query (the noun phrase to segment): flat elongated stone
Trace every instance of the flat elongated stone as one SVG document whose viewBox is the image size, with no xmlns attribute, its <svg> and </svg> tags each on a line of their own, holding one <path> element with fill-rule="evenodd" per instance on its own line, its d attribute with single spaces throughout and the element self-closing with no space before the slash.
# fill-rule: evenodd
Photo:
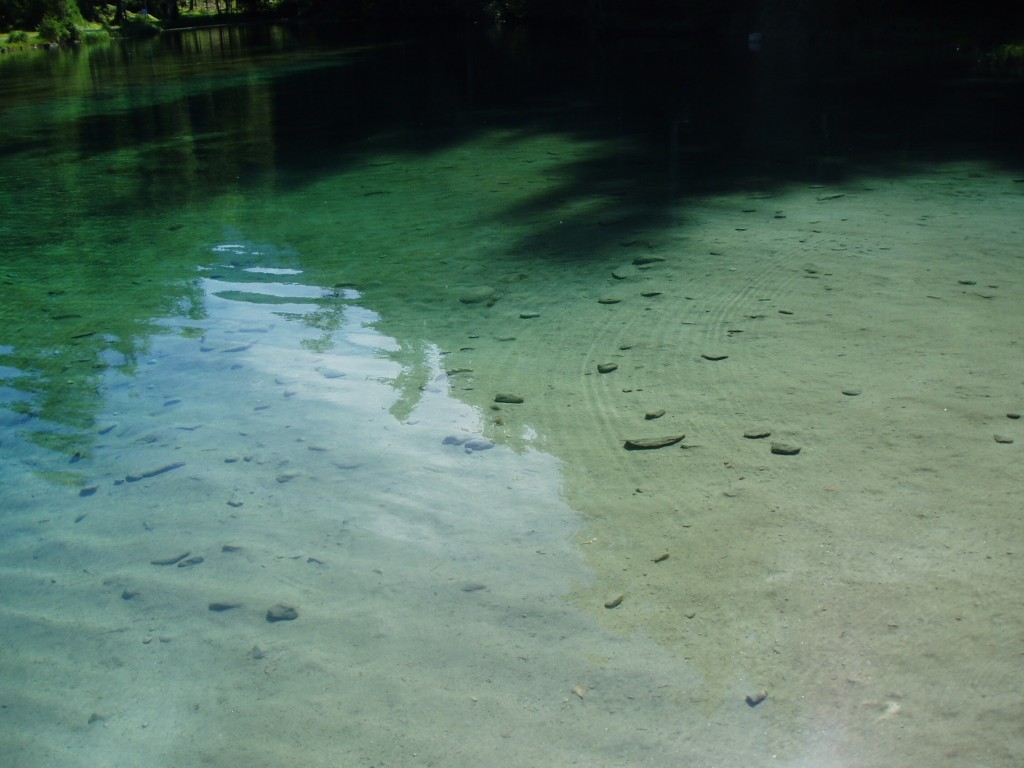
<svg viewBox="0 0 1024 768">
<path fill-rule="evenodd" d="M 267 622 L 272 623 L 283 621 L 292 621 L 298 618 L 297 610 L 293 607 L 281 604 L 277 604 L 270 608 L 267 613 L 266 618 Z"/>
<path fill-rule="evenodd" d="M 779 442 L 773 442 L 771 445 L 771 453 L 778 455 L 796 455 L 800 453 L 801 449 L 800 447 L 789 443 Z"/>
<path fill-rule="evenodd" d="M 631 439 L 626 439 L 623 446 L 627 450 L 644 450 L 655 449 L 670 446 L 680 442 L 684 439 L 685 435 L 675 435 L 662 437 Z"/>
<path fill-rule="evenodd" d="M 171 557 L 161 559 L 151 560 L 151 564 L 161 566 L 168 566 L 175 565 L 189 556 L 192 552 L 188 551 L 184 552 L 184 553 Z"/>
<path fill-rule="evenodd" d="M 613 270 L 612 273 L 613 278 L 620 280 L 624 280 L 633 277 L 637 274 L 637 267 L 631 264 L 623 265 Z"/>
<path fill-rule="evenodd" d="M 155 477 L 178 468 L 185 466 L 185 462 L 176 462 L 143 472 L 127 475 L 125 479 L 128 482 L 136 482 L 143 479 Z"/>
</svg>

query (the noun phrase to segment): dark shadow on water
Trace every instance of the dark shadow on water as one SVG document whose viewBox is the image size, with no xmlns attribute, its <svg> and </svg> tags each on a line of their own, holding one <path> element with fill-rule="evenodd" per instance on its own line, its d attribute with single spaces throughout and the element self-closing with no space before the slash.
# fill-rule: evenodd
<svg viewBox="0 0 1024 768">
<path fill-rule="evenodd" d="M 751 178 L 835 183 L 866 161 L 901 154 L 944 158 L 985 154 L 1020 167 L 1022 151 L 1017 136 L 1024 113 L 1024 85 L 1018 81 L 975 80 L 840 67 L 784 38 L 766 40 L 760 51 L 750 51 L 741 30 L 721 29 L 713 37 L 610 34 L 596 39 L 508 25 L 388 30 L 299 25 L 208 29 L 165 34 L 159 41 L 132 42 L 48 59 L 37 66 L 36 83 L 50 77 L 56 85 L 38 89 L 44 112 L 9 121 L 0 156 L 11 157 L 27 151 L 90 157 L 130 151 L 142 172 L 132 183 L 115 185 L 109 199 L 69 190 L 87 214 L 118 202 L 173 213 L 176 207 L 222 191 L 288 190 L 343 171 L 369 152 L 416 156 L 458 146 L 487 129 L 502 128 L 538 134 L 560 132 L 582 139 L 618 141 L 620 153 L 601 162 L 580 163 L 555 195 L 564 200 L 600 189 L 625 190 L 658 221 L 657 205 L 724 189 Z M 550 201 L 540 199 L 507 216 L 529 215 Z M 45 110 L 53 105 L 60 114 L 56 121 Z"/>
<path fill-rule="evenodd" d="M 724 35 L 714 39 L 643 37 L 581 40 L 520 28 L 501 28 L 446 31 L 408 38 L 397 48 L 375 50 L 353 60 L 350 66 L 280 77 L 272 83 L 278 187 L 306 184 L 323 174 L 339 172 L 366 150 L 412 156 L 455 147 L 495 127 L 535 135 L 565 134 L 576 139 L 614 143 L 614 152 L 560 167 L 561 183 L 504 212 L 505 222 L 537 224 L 544 214 L 582 200 L 593 202 L 579 220 L 561 218 L 550 229 L 536 228 L 520 250 L 553 254 L 598 226 L 631 229 L 658 227 L 670 221 L 668 207 L 691 196 L 790 183 L 836 184 L 859 173 L 902 175 L 910 163 L 981 157 L 1019 172 L 1024 154 L 1017 132 L 1024 116 L 1024 81 L 953 77 L 947 72 L 843 68 L 817 61 L 814 53 L 770 47 L 750 52 L 743 37 Z"/>
</svg>

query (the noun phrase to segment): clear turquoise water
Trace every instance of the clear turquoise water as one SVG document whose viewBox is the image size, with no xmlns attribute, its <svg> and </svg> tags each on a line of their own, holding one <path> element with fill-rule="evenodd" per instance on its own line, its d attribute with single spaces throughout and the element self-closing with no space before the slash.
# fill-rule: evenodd
<svg viewBox="0 0 1024 768">
<path fill-rule="evenodd" d="M 508 208 L 535 206 L 534 191 L 550 195 L 572 163 L 602 161 L 605 148 L 538 127 L 488 126 L 490 120 L 404 77 L 421 64 L 418 53 L 299 46 L 290 34 L 215 30 L 157 42 L 12 61 L 4 95 L 2 371 L 5 631 L 4 753 L 18 765 L 216 764 L 462 764 L 504 753 L 515 763 L 591 750 L 613 754 L 663 749 L 659 741 L 632 747 L 601 736 L 585 747 L 566 737 L 572 722 L 548 723 L 551 713 L 583 702 L 571 689 L 588 655 L 616 642 L 568 600 L 572 587 L 592 579 L 574 542 L 579 516 L 563 503 L 557 459 L 532 447 L 537 432 L 523 424 L 500 445 L 485 437 L 483 412 L 452 397 L 444 357 L 450 350 L 470 355 L 473 337 L 495 345 L 488 308 L 459 302 L 482 285 L 515 283 L 517 241 L 535 236 L 531 214 L 509 217 Z M 646 646 L 626 667 L 654 687 L 661 650 Z M 298 607 L 297 621 L 270 623 L 265 614 L 277 602 Z M 571 201 L 540 218 L 546 226 L 571 213 Z M 444 70 L 425 79 L 463 91 Z M 188 551 L 185 567 L 153 565 Z M 367 73 L 378 59 L 393 71 Z M 532 283 L 558 272 L 551 264 Z"/>
<path fill-rule="evenodd" d="M 903 476 L 953 466 L 1012 502 L 1012 453 L 958 455 L 938 412 L 956 411 L 956 435 L 983 433 L 985 450 L 1019 401 L 1013 358 L 987 353 L 1013 345 L 1020 267 L 1012 250 L 1019 199 L 1012 166 L 940 164 L 966 136 L 955 120 L 946 135 L 907 121 L 883 135 L 860 101 L 780 94 L 778 80 L 710 80 L 684 62 L 645 79 L 628 44 L 608 58 L 587 49 L 554 51 L 516 32 L 344 44 L 299 29 L 204 30 L 141 43 L 3 61 L 0 223 L 0 429 L 4 638 L 0 740 L 13 765 L 651 765 L 751 763 L 773 755 L 784 765 L 877 765 L 926 758 L 893 728 L 911 718 L 919 744 L 951 717 L 934 691 L 955 688 L 986 735 L 1011 721 L 1021 702 L 1002 693 L 989 721 L 984 704 L 1005 653 L 945 676 L 906 660 L 964 644 L 931 603 L 908 639 L 880 640 L 914 618 L 880 620 L 875 609 L 891 582 L 913 595 L 928 593 L 955 548 L 957 568 L 972 569 L 964 531 L 949 522 L 919 528 L 889 519 L 873 500 L 927 514 L 940 495 Z M 785 413 L 797 435 L 848 459 L 789 474 L 754 454 L 721 454 L 720 437 Z M 696 446 L 681 469 L 617 450 L 643 423 L 638 412 L 673 402 Z M 732 379 L 678 364 L 738 337 L 755 345 Z M 946 601 L 996 647 L 1014 626 L 989 627 L 990 610 L 965 608 L 983 587 L 950 579 Z M 989 400 L 983 414 L 949 404 L 957 369 L 982 370 Z M 838 377 L 888 393 L 852 416 L 827 398 Z M 916 235 L 926 218 L 965 218 L 964 241 L 984 244 L 966 263 L 947 236 Z M 976 507 L 977 542 L 1020 533 Z M 993 612 L 1005 611 L 1020 569 L 1002 569 Z M 786 331 L 758 327 L 767 309 L 799 312 Z M 973 305 L 962 275 L 1010 300 Z M 647 575 L 661 549 L 671 549 L 675 578 Z M 950 454 L 917 456 L 919 435 L 933 433 Z M 297 608 L 298 620 L 269 623 L 266 611 L 279 602 Z M 495 405 L 495 393 L 526 393 L 525 408 Z M 950 749 L 976 756 L 979 747 L 956 730 Z M 793 513 L 771 530 L 760 505 Z M 617 380 L 595 375 L 595 362 L 618 361 Z M 769 685 L 767 704 L 748 708 L 743 697 Z M 990 764 L 1011 765 L 1015 742 L 1008 740 Z M 634 614 L 601 607 L 621 592 Z M 896 431 L 907 402 L 921 418 Z M 765 577 L 750 603 L 751 572 Z M 883 148 L 884 163 L 855 152 Z M 700 544 L 681 543 L 696 524 Z"/>
</svg>

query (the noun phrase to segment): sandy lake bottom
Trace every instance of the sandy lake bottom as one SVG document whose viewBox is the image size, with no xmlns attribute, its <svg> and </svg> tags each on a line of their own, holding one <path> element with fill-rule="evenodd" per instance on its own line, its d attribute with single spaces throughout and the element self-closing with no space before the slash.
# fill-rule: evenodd
<svg viewBox="0 0 1024 768">
<path fill-rule="evenodd" d="M 916 162 L 884 175 L 865 170 L 828 185 L 762 183 L 680 199 L 661 223 L 638 226 L 617 190 L 598 190 L 564 210 L 551 200 L 524 228 L 486 222 L 517 193 L 542 189 L 579 146 L 491 135 L 509 166 L 536 157 L 511 188 L 478 172 L 480 161 L 465 148 L 418 161 L 378 157 L 339 187 L 331 178 L 275 198 L 220 200 L 151 247 L 192 249 L 191 301 L 203 311 L 166 312 L 136 359 L 107 354 L 85 447 L 68 455 L 40 437 L 67 431 L 17 407 L 25 394 L 6 386 L 0 420 L 3 496 L 0 742 L 7 766 L 523 766 L 1018 766 L 1024 748 L 1021 672 L 1024 403 L 1024 183 L 983 162 Z M 680 438 L 660 449 L 625 450 L 625 440 Z M 460 193 L 427 195 L 442 168 Z"/>
</svg>

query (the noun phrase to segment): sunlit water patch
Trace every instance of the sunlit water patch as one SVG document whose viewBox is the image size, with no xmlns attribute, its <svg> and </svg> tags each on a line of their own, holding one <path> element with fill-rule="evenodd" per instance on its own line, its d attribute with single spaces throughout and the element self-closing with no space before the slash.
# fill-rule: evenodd
<svg viewBox="0 0 1024 768">
<path fill-rule="evenodd" d="M 627 640 L 609 635 L 571 602 L 574 591 L 592 581 L 576 543 L 579 520 L 561 499 L 558 461 L 528 445 L 515 452 L 481 435 L 481 412 L 450 397 L 440 351 L 426 343 L 422 365 L 430 371 L 427 386 L 404 386 L 396 342 L 374 330 L 377 314 L 361 305 L 359 291 L 306 284 L 299 268 L 273 265 L 276 249 L 243 242 L 211 246 L 209 263 L 198 266 L 193 311 L 164 318 L 143 357 L 112 363 L 98 381 L 100 407 L 83 435 L 40 416 L 28 396 L 9 386 L 0 428 L 4 457 L 3 579 L 6 752 L 18 765 L 115 765 L 127 760 L 165 766 L 186 759 L 213 765 L 278 765 L 297 758 L 310 765 L 390 763 L 470 765 L 502 753 L 504 765 L 566 764 L 587 755 L 607 766 L 693 753 L 694 726 L 711 710 L 694 672 L 640 637 Z M 700 728 L 730 732 L 738 723 L 711 721 Z M 704 735 L 698 753 L 715 751 Z"/>
</svg>

